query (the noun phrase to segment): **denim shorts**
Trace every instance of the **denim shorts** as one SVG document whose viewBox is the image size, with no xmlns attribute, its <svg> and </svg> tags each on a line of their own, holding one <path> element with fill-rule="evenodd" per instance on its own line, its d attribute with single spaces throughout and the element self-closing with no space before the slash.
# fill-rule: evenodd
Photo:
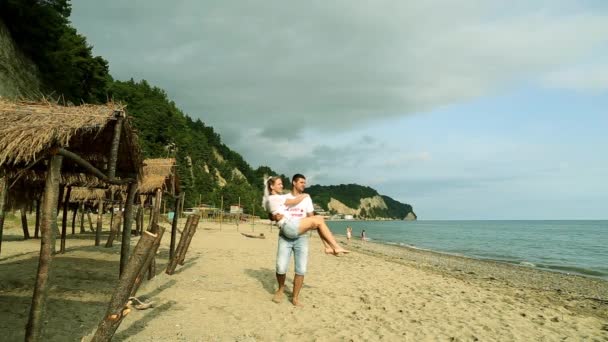
<svg viewBox="0 0 608 342">
<path fill-rule="evenodd" d="M 307 270 L 308 250 L 308 235 L 306 234 L 301 235 L 294 239 L 287 238 L 281 233 L 279 236 L 278 242 L 276 266 L 276 273 L 283 275 L 287 273 L 290 259 L 293 251 L 294 257 L 295 274 L 304 276 Z"/>
<path fill-rule="evenodd" d="M 299 227 L 300 219 L 288 219 L 281 225 L 281 229 L 282 235 L 290 239 L 296 239 L 299 235 Z"/>
</svg>

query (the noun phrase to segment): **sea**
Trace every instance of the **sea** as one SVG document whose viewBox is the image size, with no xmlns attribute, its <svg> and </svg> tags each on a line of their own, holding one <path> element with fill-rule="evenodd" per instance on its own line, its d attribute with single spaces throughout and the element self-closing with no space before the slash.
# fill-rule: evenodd
<svg viewBox="0 0 608 342">
<path fill-rule="evenodd" d="M 408 221 L 348 221 L 329 221 L 328 225 L 334 234 L 345 235 L 347 226 L 353 227 L 353 239 L 358 240 L 361 232 L 364 228 L 369 241 L 386 244 L 404 246 L 479 259 L 485 259 L 546 270 L 580 275 L 608 280 L 608 220 L 578 220 L 556 221 L 533 220 L 435 221 L 428 220 Z"/>
</svg>

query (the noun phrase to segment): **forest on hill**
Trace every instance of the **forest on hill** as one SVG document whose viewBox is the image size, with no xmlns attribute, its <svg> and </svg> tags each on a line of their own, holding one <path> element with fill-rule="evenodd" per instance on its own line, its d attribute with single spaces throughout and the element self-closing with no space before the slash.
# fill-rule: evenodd
<svg viewBox="0 0 608 342">
<path fill-rule="evenodd" d="M 375 190 L 369 187 L 356 184 L 341 184 L 327 186 L 313 185 L 306 190 L 320 207 L 334 215 L 334 213 L 328 205 L 332 198 L 353 209 L 357 209 L 361 208 L 358 218 L 364 219 L 369 218 L 380 218 L 405 219 L 411 213 L 415 216 L 412 206 L 408 204 L 401 203 L 387 196 L 381 195 Z M 382 206 L 367 208 L 363 208 L 361 204 L 361 199 L 368 199 L 376 196 L 380 197 L 386 206 L 386 209 Z"/>
</svg>

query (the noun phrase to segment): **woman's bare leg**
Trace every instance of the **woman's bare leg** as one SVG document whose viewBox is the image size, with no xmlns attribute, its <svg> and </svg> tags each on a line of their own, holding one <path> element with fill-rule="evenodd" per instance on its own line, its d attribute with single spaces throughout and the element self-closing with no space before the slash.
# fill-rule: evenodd
<svg viewBox="0 0 608 342">
<path fill-rule="evenodd" d="M 312 216 L 301 219 L 299 225 L 299 235 L 303 234 L 310 230 L 314 229 L 317 230 L 322 239 L 330 246 L 333 251 L 333 254 L 344 253 L 350 252 L 343 248 L 338 244 L 329 228 L 322 217 L 318 216 Z M 326 248 L 326 252 L 328 251 Z"/>
</svg>

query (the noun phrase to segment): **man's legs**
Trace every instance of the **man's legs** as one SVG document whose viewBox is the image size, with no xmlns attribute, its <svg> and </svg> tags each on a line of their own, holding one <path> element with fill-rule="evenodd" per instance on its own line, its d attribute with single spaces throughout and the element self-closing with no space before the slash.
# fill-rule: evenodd
<svg viewBox="0 0 608 342">
<path fill-rule="evenodd" d="M 293 247 L 293 243 L 279 235 L 278 242 L 277 252 L 276 269 L 276 277 L 278 285 L 278 288 L 274 295 L 272 300 L 277 303 L 279 303 L 283 300 L 286 276 L 287 271 Z"/>
<path fill-rule="evenodd" d="M 303 285 L 304 277 L 304 275 L 295 274 L 294 277 L 294 282 L 293 293 L 292 304 L 295 306 L 302 306 L 302 305 L 299 301 L 299 294 L 301 289 Z"/>
<path fill-rule="evenodd" d="M 294 284 L 293 291 L 292 304 L 296 306 L 301 306 L 301 303 L 299 301 L 299 296 L 302 286 L 303 286 L 304 276 L 307 270 L 308 250 L 308 238 L 306 235 L 302 235 L 296 239 L 293 246 L 294 254 L 295 273 L 294 278 Z"/>
<path fill-rule="evenodd" d="M 274 295 L 272 300 L 277 303 L 279 303 L 283 300 L 286 276 L 287 275 L 283 274 L 276 273 L 276 277 L 278 284 L 278 288 Z"/>
</svg>

